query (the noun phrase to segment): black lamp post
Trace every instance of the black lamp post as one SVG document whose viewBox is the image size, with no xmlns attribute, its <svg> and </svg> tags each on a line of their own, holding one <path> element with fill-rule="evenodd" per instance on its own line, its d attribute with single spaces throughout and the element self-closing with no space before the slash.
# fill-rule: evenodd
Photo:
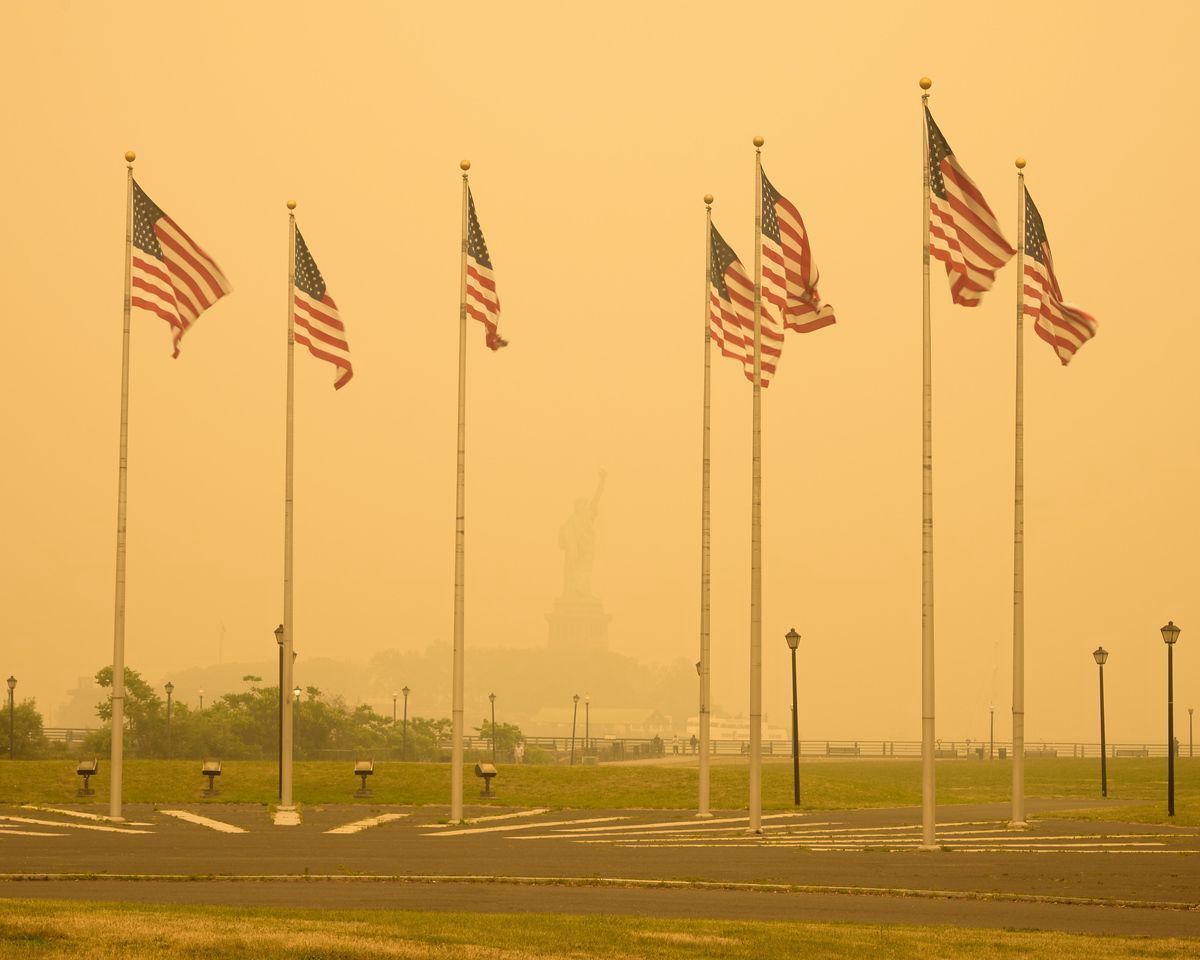
<svg viewBox="0 0 1200 960">
<path fill-rule="evenodd" d="M 14 759 L 14 693 L 17 682 L 16 677 L 11 674 L 7 681 L 9 708 L 10 719 L 9 754 L 10 761 Z"/>
<path fill-rule="evenodd" d="M 299 727 L 301 698 L 302 690 L 297 684 L 293 689 L 292 692 L 296 705 L 294 732 L 294 748 L 297 754 L 299 753 Z"/>
<path fill-rule="evenodd" d="M 171 733 L 170 729 L 171 725 L 172 699 L 174 688 L 174 684 L 169 681 L 163 686 L 167 695 L 166 714 L 166 754 L 169 760 L 171 756 Z"/>
<path fill-rule="evenodd" d="M 284 692 L 283 687 L 284 664 L 283 660 L 284 654 L 284 626 L 280 623 L 274 632 L 278 647 L 278 748 L 277 752 L 278 764 L 278 798 L 282 802 L 282 789 L 283 731 Z"/>
<path fill-rule="evenodd" d="M 1107 797 L 1106 758 L 1105 718 L 1104 695 L 1104 666 L 1109 654 L 1102 646 L 1094 651 L 1093 656 L 1099 668 L 1099 697 L 1100 719 L 1100 741 L 1102 788 L 1102 797 Z"/>
<path fill-rule="evenodd" d="M 570 766 L 574 764 L 575 752 L 575 747 L 576 727 L 578 704 L 580 697 L 578 694 L 573 694 L 573 701 L 574 703 L 571 742 Z"/>
<path fill-rule="evenodd" d="M 994 759 L 994 705 L 989 704 L 989 761 Z"/>
<path fill-rule="evenodd" d="M 584 696 L 585 708 L 585 734 L 583 752 L 586 755 L 591 748 L 590 741 L 590 693 Z"/>
<path fill-rule="evenodd" d="M 1173 722 L 1173 648 L 1179 636 L 1180 628 L 1174 625 L 1173 621 L 1169 621 L 1167 625 L 1161 628 L 1161 633 L 1168 650 L 1168 672 L 1167 689 L 1168 711 L 1168 816 L 1174 816 L 1174 794 L 1175 744 Z"/>
<path fill-rule="evenodd" d="M 406 749 L 407 731 L 407 701 L 411 690 L 406 686 L 401 689 L 403 700 L 403 716 L 402 739 L 402 761 L 407 759 Z"/>
<path fill-rule="evenodd" d="M 198 692 L 199 696 L 199 711 L 202 712 L 203 708 L 204 688 L 200 688 Z"/>
<path fill-rule="evenodd" d="M 494 692 L 489 694 L 489 698 L 491 705 L 491 742 L 492 762 L 495 766 L 496 760 L 495 725 L 495 704 L 496 696 Z"/>
<path fill-rule="evenodd" d="M 1189 758 L 1194 757 L 1193 746 L 1193 707 L 1188 707 L 1189 723 Z"/>
<path fill-rule="evenodd" d="M 792 627 L 784 637 L 791 652 L 792 696 L 792 749 L 794 792 L 794 805 L 800 806 L 799 763 L 798 727 L 797 702 L 797 680 L 796 653 L 801 637 Z"/>
<path fill-rule="evenodd" d="M 397 708 L 398 694 L 394 692 L 392 696 L 393 702 L 393 725 L 397 720 Z"/>
</svg>

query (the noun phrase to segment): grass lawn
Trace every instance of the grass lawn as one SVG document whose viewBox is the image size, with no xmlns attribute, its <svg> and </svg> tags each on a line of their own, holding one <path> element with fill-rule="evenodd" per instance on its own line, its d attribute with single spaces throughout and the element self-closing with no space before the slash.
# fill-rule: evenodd
<svg viewBox="0 0 1200 960">
<path fill-rule="evenodd" d="M 1196 957 L 1200 942 L 1194 939 L 1155 939 L 1018 931 L 843 924 L 659 919 L 634 917 L 283 910 L 200 907 L 141 906 L 0 899 L 0 959 L 42 960 L 108 958 L 159 960 L 166 957 L 326 960 L 364 958 L 497 958 L 515 960 L 530 958 L 645 958 L 651 960 L 734 958 L 756 960 L 864 958 L 875 960 L 1048 957 L 1058 960 L 1112 960 L 1141 957 L 1168 958 Z"/>
<path fill-rule="evenodd" d="M 561 808 L 636 808 L 689 809 L 696 803 L 697 769 L 689 764 L 571 766 L 501 765 L 496 783 L 496 804 Z M 916 805 L 920 803 L 920 763 L 908 760 L 804 761 L 801 766 L 802 807 L 817 810 Z M 1109 795 L 1118 805 L 1085 816 L 1165 822 L 1165 760 L 1133 758 L 1109 763 Z M 126 803 L 186 803 L 202 801 L 199 761 L 127 760 L 125 774 Z M 0 762 L 0 803 L 62 803 L 74 801 L 78 782 L 71 760 Z M 450 770 L 447 764 L 380 762 L 370 784 L 374 795 L 367 803 L 448 805 Z M 936 765 L 939 803 L 1004 801 L 1009 798 L 1011 766 L 1007 761 L 945 760 Z M 1060 758 L 1026 760 L 1027 796 L 1091 799 L 1099 794 L 1096 760 Z M 294 796 L 302 804 L 352 802 L 357 783 L 347 762 L 312 761 L 295 764 Z M 220 793 L 209 802 L 273 802 L 276 796 L 277 770 L 270 761 L 229 761 L 219 782 Z M 748 768 L 743 762 L 727 762 L 712 767 L 711 800 L 714 809 L 740 809 L 746 805 Z M 1200 825 L 1200 761 L 1183 758 L 1176 762 L 1176 818 L 1178 825 Z M 792 809 L 791 765 L 786 762 L 766 762 L 763 777 L 764 809 Z M 96 803 L 108 803 L 108 768 L 102 759 L 101 776 L 93 779 Z M 467 770 L 464 795 L 467 804 L 481 802 L 472 769 Z"/>
</svg>

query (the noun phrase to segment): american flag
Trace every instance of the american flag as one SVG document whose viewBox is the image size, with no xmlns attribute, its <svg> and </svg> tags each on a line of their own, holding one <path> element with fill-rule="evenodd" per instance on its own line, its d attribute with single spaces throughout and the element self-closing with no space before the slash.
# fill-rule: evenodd
<svg viewBox="0 0 1200 960">
<path fill-rule="evenodd" d="M 1079 308 L 1064 302 L 1053 266 L 1053 259 L 1042 219 L 1027 189 L 1024 194 L 1025 206 L 1025 222 L 1023 282 L 1023 310 L 1025 315 L 1033 318 L 1036 333 L 1053 347 L 1065 367 L 1080 346 L 1095 335 L 1098 325 L 1093 317 Z"/>
<path fill-rule="evenodd" d="M 954 303 L 974 307 L 992 286 L 996 273 L 1015 253 L 1003 235 L 996 218 L 980 191 L 958 162 L 926 106 L 930 187 L 930 206 L 929 245 L 930 254 L 945 264 Z"/>
<path fill-rule="evenodd" d="M 711 337 L 723 355 L 742 362 L 746 378 L 753 383 L 754 351 L 754 283 L 734 252 L 715 227 L 710 227 L 711 258 L 709 280 L 709 327 Z M 783 332 L 768 310 L 760 309 L 760 345 L 761 385 L 766 387 L 776 368 L 783 344 Z"/>
<path fill-rule="evenodd" d="M 500 313 L 500 307 L 490 258 L 485 240 L 477 218 L 473 197 L 468 187 L 468 220 L 466 286 L 466 314 L 482 322 L 486 331 L 486 344 L 493 352 L 507 345 L 507 341 L 500 337 L 497 330 Z"/>
<path fill-rule="evenodd" d="M 777 312 L 786 328 L 803 333 L 814 331 L 835 323 L 835 317 L 831 306 L 822 304 L 817 289 L 819 273 L 812 258 L 807 231 L 797 208 L 773 187 L 764 172 L 761 177 L 762 223 L 762 300 Z"/>
<path fill-rule="evenodd" d="M 341 389 L 353 376 L 345 330 L 335 303 L 328 293 L 322 276 L 299 229 L 295 227 L 295 269 L 293 295 L 294 315 L 294 342 L 306 346 L 313 356 L 331 363 L 335 368 L 335 389 Z"/>
<path fill-rule="evenodd" d="M 133 212 L 131 266 L 131 306 L 146 310 L 165 320 L 172 328 L 174 358 L 179 356 L 181 338 L 203 312 L 232 289 L 216 263 L 168 216 L 148 197 L 137 182 L 133 181 Z"/>
</svg>

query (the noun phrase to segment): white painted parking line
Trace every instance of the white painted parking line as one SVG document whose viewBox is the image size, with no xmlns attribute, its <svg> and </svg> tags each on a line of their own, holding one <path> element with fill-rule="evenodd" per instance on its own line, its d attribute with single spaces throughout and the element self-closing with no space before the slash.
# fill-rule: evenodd
<svg viewBox="0 0 1200 960">
<path fill-rule="evenodd" d="M 6 815 L 0 815 L 0 821 L 78 830 L 85 830 L 126 834 L 147 834 L 153 831 L 137 829 L 128 829 L 110 826 L 58 822 L 47 820 Z"/>
<path fill-rule="evenodd" d="M 11 836 L 42 837 L 60 837 L 65 836 L 67 834 L 46 832 L 11 829 L 0 828 L 0 835 Z"/>
<path fill-rule="evenodd" d="M 463 823 L 471 825 L 479 823 L 538 815 L 549 811 L 549 808 L 537 808 L 516 812 L 465 819 Z M 425 827 L 434 828 L 444 828 L 457 825 L 448 823 L 439 823 L 437 824 L 426 824 Z"/>
<path fill-rule="evenodd" d="M 485 833 L 537 829 L 559 826 L 615 821 L 629 819 L 622 816 L 588 818 L 571 821 L 542 822 L 523 824 L 510 824 L 498 826 L 466 828 L 422 834 L 427 837 L 438 837 L 470 835 Z"/>
<path fill-rule="evenodd" d="M 327 834 L 352 834 L 396 820 L 408 817 L 409 813 L 389 813 L 349 823 L 323 832 Z"/>
<path fill-rule="evenodd" d="M 152 826 L 152 823 L 131 821 L 114 818 L 108 816 L 63 808 L 58 808 L 29 804 L 23 804 L 21 809 L 32 810 L 47 813 L 54 813 L 98 822 L 113 823 L 131 827 Z"/>
<path fill-rule="evenodd" d="M 225 833 L 246 833 L 247 831 L 237 826 L 182 810 L 170 810 L 162 809 L 160 813 L 197 825 Z"/>
<path fill-rule="evenodd" d="M 586 843 L 612 842 L 618 840 L 628 839 L 632 842 L 639 842 L 644 838 L 660 837 L 666 839 L 677 837 L 681 840 L 702 839 L 757 842 L 764 838 L 748 834 L 743 827 L 695 827 L 690 822 L 678 829 L 647 829 L 662 825 L 656 824 L 615 826 L 575 830 L 562 830 L 544 834 L 510 838 L 516 840 L 566 839 Z M 747 818 L 742 818 L 743 822 L 748 822 Z"/>
</svg>

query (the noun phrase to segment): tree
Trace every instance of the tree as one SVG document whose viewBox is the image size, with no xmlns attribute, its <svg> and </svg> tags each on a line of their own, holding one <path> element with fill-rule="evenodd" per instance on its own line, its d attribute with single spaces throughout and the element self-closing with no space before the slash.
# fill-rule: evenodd
<svg viewBox="0 0 1200 960">
<path fill-rule="evenodd" d="M 165 751 L 165 703 L 137 671 L 125 666 L 125 689 L 124 710 L 125 724 L 128 735 L 126 742 L 132 752 L 144 755 L 154 755 Z M 105 666 L 95 674 L 96 683 L 106 690 L 112 687 L 112 666 Z M 107 726 L 111 726 L 112 706 L 110 697 L 97 705 L 97 715 Z"/>
<path fill-rule="evenodd" d="M 40 757 L 47 753 L 48 745 L 43 732 L 43 719 L 36 707 L 36 700 L 31 698 L 15 704 L 10 718 L 8 708 L 3 710 L 3 725 L 2 742 L 7 750 L 8 730 L 10 719 L 13 738 L 13 757 L 26 759 Z"/>
<path fill-rule="evenodd" d="M 519 727 L 513 724 L 499 723 L 495 725 L 495 754 L 498 759 L 511 760 L 513 756 L 513 751 L 516 744 L 525 740 L 524 736 Z M 493 734 L 491 721 L 485 718 L 476 730 L 481 738 L 489 739 L 489 746 Z"/>
</svg>

